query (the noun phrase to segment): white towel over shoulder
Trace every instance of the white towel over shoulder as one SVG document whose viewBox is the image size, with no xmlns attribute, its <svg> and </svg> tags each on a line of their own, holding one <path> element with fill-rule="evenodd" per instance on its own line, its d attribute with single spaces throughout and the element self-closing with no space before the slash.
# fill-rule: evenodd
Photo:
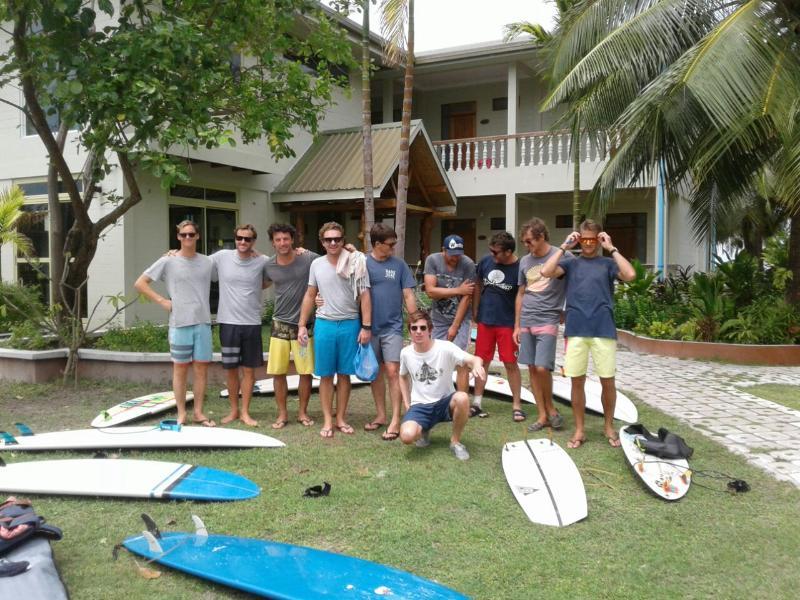
<svg viewBox="0 0 800 600">
<path fill-rule="evenodd" d="M 343 249 L 338 260 L 336 270 L 337 274 L 341 277 L 349 280 L 354 295 L 354 299 L 358 300 L 362 292 L 369 288 L 369 281 L 366 263 L 366 255 L 359 251 L 351 252 Z"/>
</svg>

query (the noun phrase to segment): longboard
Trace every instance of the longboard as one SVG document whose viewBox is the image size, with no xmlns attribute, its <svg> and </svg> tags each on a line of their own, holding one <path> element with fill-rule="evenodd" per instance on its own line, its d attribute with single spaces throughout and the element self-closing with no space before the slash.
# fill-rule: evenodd
<svg viewBox="0 0 800 600">
<path fill-rule="evenodd" d="M 19 462 L 0 467 L 0 490 L 5 492 L 62 495 L 152 498 L 209 501 L 223 501 L 242 500 L 256 497 L 261 489 L 253 482 L 238 474 L 200 466 L 170 462 L 121 459 L 68 459 Z"/>
<path fill-rule="evenodd" d="M 505 444 L 502 451 L 502 464 L 510 489 L 530 521 L 541 524 L 560 527 L 569 525 L 585 518 L 588 514 L 585 490 L 579 471 L 570 457 L 561 447 L 546 438 L 524 440 Z"/>
<path fill-rule="evenodd" d="M 100 413 L 91 423 L 91 427 L 110 427 L 166 411 L 175 407 L 176 403 L 173 391 L 167 391 L 143 396 L 122 402 Z M 193 392 L 186 392 L 186 403 L 193 401 Z"/>
<path fill-rule="evenodd" d="M 257 380 L 254 385 L 253 396 L 266 396 L 274 394 L 274 381 L 271 377 L 267 379 Z M 287 375 L 287 383 L 288 391 L 295 391 L 299 389 L 300 375 Z M 369 384 L 370 382 L 362 380 L 354 375 L 350 375 L 351 385 L 362 385 Z M 320 384 L 320 379 L 315 376 L 312 379 L 312 389 L 318 389 Z M 227 389 L 223 389 L 220 393 L 220 397 L 226 398 L 230 396 Z M 334 383 L 336 380 L 336 376 L 334 376 Z"/>
<path fill-rule="evenodd" d="M 636 423 L 638 419 L 638 410 L 631 400 L 623 393 L 617 389 L 617 395 L 614 413 L 614 418 L 627 423 Z M 602 387 L 599 381 L 586 378 L 585 388 L 586 409 L 600 414 L 604 414 L 602 402 Z M 571 403 L 571 378 L 560 375 L 554 372 L 552 390 L 553 396 L 567 403 Z"/>
<path fill-rule="evenodd" d="M 492 393 L 510 398 L 514 397 L 513 396 L 509 382 L 505 379 L 501 377 L 487 373 L 487 378 L 485 390 Z M 521 389 L 521 400 L 530 403 L 535 404 L 535 400 L 533 394 L 523 386 Z M 470 374 L 469 383 L 470 388 L 474 388 L 475 381 L 473 376 Z M 452 379 L 455 384 L 457 381 L 457 372 L 454 372 Z"/>
<path fill-rule="evenodd" d="M 691 473 L 687 459 L 681 458 L 662 459 L 657 456 L 645 453 L 636 444 L 636 438 L 642 436 L 627 432 L 627 426 L 622 426 L 619 433 L 622 448 L 626 459 L 635 473 L 649 490 L 664 500 L 675 501 L 685 496 L 689 489 L 691 482 Z"/>
<path fill-rule="evenodd" d="M 144 448 L 270 448 L 284 447 L 284 443 L 272 437 L 250 431 L 219 427 L 214 428 L 183 426 L 178 430 L 157 425 L 147 426 L 100 428 L 42 433 L 14 436 L 5 432 L 0 432 L 0 450 L 26 451 L 31 450 L 77 450 L 100 449 Z"/>
<path fill-rule="evenodd" d="M 459 600 L 467 597 L 442 585 L 407 572 L 359 558 L 310 548 L 266 540 L 220 535 L 209 535 L 201 521 L 194 517 L 198 533 L 164 532 L 157 539 L 149 532 L 127 538 L 123 543 L 128 550 L 147 559 L 192 575 L 240 590 L 278 600 L 303 600 L 312 598 L 351 599 L 376 598 L 384 595 L 394 599 Z"/>
</svg>

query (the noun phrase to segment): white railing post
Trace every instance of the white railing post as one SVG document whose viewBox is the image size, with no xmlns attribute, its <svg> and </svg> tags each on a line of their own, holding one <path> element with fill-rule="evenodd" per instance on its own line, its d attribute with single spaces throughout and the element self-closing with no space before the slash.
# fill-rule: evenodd
<svg viewBox="0 0 800 600">
<path fill-rule="evenodd" d="M 472 155 L 472 142 L 465 142 L 466 157 L 465 162 L 465 169 L 472 170 L 473 166 L 471 161 Z"/>
<path fill-rule="evenodd" d="M 499 140 L 500 149 L 499 168 L 504 168 L 507 166 L 504 161 L 505 160 L 504 153 L 506 145 L 507 141 L 508 142 L 507 138 L 506 140 Z"/>
<path fill-rule="evenodd" d="M 520 162 L 520 166 L 528 166 L 528 143 L 530 138 L 526 136 L 526 137 L 521 138 Z"/>
<path fill-rule="evenodd" d="M 456 169 L 457 171 L 460 166 L 461 152 L 461 143 L 456 141 L 455 146 L 455 171 Z"/>
<path fill-rule="evenodd" d="M 455 153 L 454 145 L 455 144 L 451 143 L 449 145 L 448 143 L 450 160 L 449 171 L 451 172 L 455 171 L 455 156 L 454 151 Z"/>
</svg>

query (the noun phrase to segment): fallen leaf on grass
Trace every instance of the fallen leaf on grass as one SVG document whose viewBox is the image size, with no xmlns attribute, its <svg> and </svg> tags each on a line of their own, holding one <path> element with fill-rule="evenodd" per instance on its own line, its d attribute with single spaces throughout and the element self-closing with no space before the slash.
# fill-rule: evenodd
<svg viewBox="0 0 800 600">
<path fill-rule="evenodd" d="M 138 566 L 139 575 L 146 579 L 153 579 L 157 578 L 161 576 L 161 572 L 151 569 L 144 567 Z"/>
<path fill-rule="evenodd" d="M 369 468 L 365 467 L 361 467 L 357 469 L 357 473 L 360 477 L 364 477 L 365 478 L 370 476 L 370 473 Z"/>
</svg>

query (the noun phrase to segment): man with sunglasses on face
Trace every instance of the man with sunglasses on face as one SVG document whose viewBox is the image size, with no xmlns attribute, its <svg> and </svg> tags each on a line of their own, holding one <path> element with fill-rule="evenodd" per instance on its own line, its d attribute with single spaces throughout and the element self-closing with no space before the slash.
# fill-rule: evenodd
<svg viewBox="0 0 800 600">
<path fill-rule="evenodd" d="M 492 361 L 497 347 L 500 360 L 504 363 L 512 393 L 512 421 L 517 422 L 525 421 L 526 415 L 521 408 L 521 377 L 517 359 L 518 346 L 513 337 L 514 309 L 518 286 L 519 260 L 515 254 L 516 244 L 512 235 L 507 232 L 498 232 L 491 237 L 489 244 L 490 253 L 478 262 L 476 284 L 472 303 L 473 319 L 477 324 L 476 353 L 486 365 Z M 476 381 L 474 387 L 474 396 L 470 410 L 471 416 L 484 416 L 481 405 L 482 396 L 485 388 L 485 381 Z"/>
<path fill-rule="evenodd" d="M 550 257 L 541 270 L 542 277 L 565 277 L 566 293 L 566 317 L 564 334 L 567 339 L 564 373 L 572 378 L 571 401 L 576 427 L 575 432 L 568 444 L 568 448 L 578 448 L 584 443 L 585 383 L 589 353 L 591 352 L 595 371 L 602 385 L 602 402 L 604 413 L 604 433 L 611 447 L 620 447 L 620 442 L 613 425 L 613 417 L 616 400 L 615 376 L 616 332 L 613 310 L 614 280 L 631 281 L 636 277 L 635 270 L 613 245 L 611 238 L 595 221 L 587 220 L 580 224 L 579 231 L 570 233 L 557 252 Z M 582 251 L 576 260 L 562 261 L 562 255 L 579 243 Z M 608 257 L 601 256 L 601 248 L 609 253 Z"/>
<path fill-rule="evenodd" d="M 400 361 L 400 382 L 402 397 L 406 410 L 400 430 L 401 441 L 406 445 L 415 444 L 419 449 L 430 445 L 430 430 L 439 422 L 453 421 L 450 448 L 456 458 L 463 461 L 469 459 L 469 453 L 461 441 L 461 436 L 469 418 L 469 395 L 465 392 L 455 390 L 452 379 L 452 374 L 457 366 L 469 369 L 476 381 L 485 380 L 486 376 L 481 358 L 469 354 L 451 342 L 432 338 L 433 322 L 426 311 L 417 311 L 409 315 L 408 323 L 412 344 L 402 349 Z"/>
<path fill-rule="evenodd" d="M 344 434 L 354 434 L 354 428 L 345 421 L 351 387 L 350 376 L 355 374 L 354 361 L 358 344 L 369 344 L 371 336 L 371 306 L 369 290 L 369 280 L 365 270 L 362 276 L 357 275 L 352 279 L 341 276 L 337 270 L 344 248 L 344 227 L 337 222 L 327 222 L 320 228 L 319 238 L 327 253 L 312 262 L 309 273 L 307 290 L 303 299 L 298 325 L 298 341 L 301 346 L 307 346 L 309 342 L 308 322 L 315 305 L 315 300 L 318 293 L 324 297 L 324 303 L 317 309 L 314 336 L 314 373 L 321 378 L 320 387 L 320 400 L 324 418 L 320 436 L 327 439 L 334 436 L 334 428 Z M 336 392 L 336 422 L 334 426 L 333 413 L 334 375 L 337 375 Z"/>
<path fill-rule="evenodd" d="M 135 289 L 169 312 L 169 335 L 170 351 L 173 364 L 173 390 L 176 401 L 179 423 L 185 423 L 187 416 L 185 400 L 189 366 L 193 365 L 194 422 L 213 428 L 216 424 L 202 412 L 206 385 L 208 365 L 212 359 L 210 296 L 210 285 L 213 274 L 213 264 L 210 258 L 195 251 L 200 232 L 194 221 L 184 220 L 176 226 L 180 248 L 175 257 L 162 256 L 135 281 Z M 157 280 L 164 280 L 170 299 L 164 298 L 149 285 Z"/>
</svg>

